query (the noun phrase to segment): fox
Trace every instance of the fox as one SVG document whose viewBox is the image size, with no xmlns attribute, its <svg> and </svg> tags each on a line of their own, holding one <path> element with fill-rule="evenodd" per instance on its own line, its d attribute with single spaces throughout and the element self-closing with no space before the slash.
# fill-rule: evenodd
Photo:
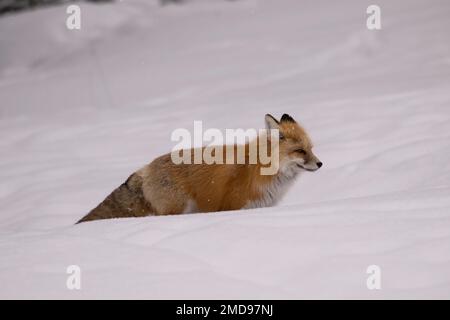
<svg viewBox="0 0 450 320">
<path fill-rule="evenodd" d="M 302 171 L 316 171 L 321 168 L 323 164 L 313 152 L 313 145 L 309 136 L 303 127 L 289 115 L 284 113 L 279 121 L 270 114 L 265 114 L 265 125 L 268 130 L 277 129 L 279 134 L 277 153 L 279 163 L 277 173 L 270 175 L 261 175 L 261 168 L 265 166 L 259 159 L 253 165 L 247 162 L 243 164 L 211 163 L 190 164 L 186 163 L 176 164 L 172 161 L 170 153 L 162 155 L 129 176 L 127 180 L 106 197 L 101 203 L 82 218 L 77 223 L 103 219 L 201 213 L 268 207 L 276 205 L 281 199 Z M 244 147 L 246 161 L 249 157 L 249 141 Z M 223 148 L 225 156 L 227 151 L 224 144 Z M 234 145 L 234 150 L 240 146 Z"/>
</svg>

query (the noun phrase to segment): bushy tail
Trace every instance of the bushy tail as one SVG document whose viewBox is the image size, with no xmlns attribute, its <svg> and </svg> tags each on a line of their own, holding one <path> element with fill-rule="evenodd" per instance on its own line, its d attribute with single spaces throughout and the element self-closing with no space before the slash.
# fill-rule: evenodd
<svg viewBox="0 0 450 320">
<path fill-rule="evenodd" d="M 121 185 L 117 188 L 101 203 L 80 220 L 77 223 L 101 219 L 105 219 L 129 217 L 140 217 L 149 215 L 153 212 L 151 206 L 145 199 L 142 190 L 142 177 L 136 174 L 133 174 Z"/>
</svg>

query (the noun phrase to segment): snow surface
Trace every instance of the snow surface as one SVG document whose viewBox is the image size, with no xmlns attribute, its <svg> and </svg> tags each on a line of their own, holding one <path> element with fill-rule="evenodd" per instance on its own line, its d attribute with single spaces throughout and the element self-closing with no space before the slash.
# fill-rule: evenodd
<svg viewBox="0 0 450 320">
<path fill-rule="evenodd" d="M 156 1 L 125 0 L 111 4 L 82 4 L 82 31 L 70 31 L 65 28 L 65 5 L 0 17 L 0 298 L 238 298 L 450 298 L 450 4 L 447 0 L 375 1 L 382 8 L 382 31 L 369 31 L 366 27 L 366 9 L 373 1 L 301 1 L 295 0 L 191 1 L 181 6 L 158 6 Z M 218 213 L 99 221 L 73 225 L 135 170 L 174 147 L 169 135 L 175 128 L 193 128 L 193 120 L 203 120 L 206 128 L 261 128 L 267 112 L 275 114 L 290 113 L 306 127 L 315 142 L 315 152 L 325 164 L 321 171 L 303 174 L 281 204 L 272 208 Z M 66 289 L 66 267 L 75 264 L 82 268 L 82 290 Z M 366 267 L 377 264 L 382 269 L 382 290 L 366 289 Z"/>
</svg>

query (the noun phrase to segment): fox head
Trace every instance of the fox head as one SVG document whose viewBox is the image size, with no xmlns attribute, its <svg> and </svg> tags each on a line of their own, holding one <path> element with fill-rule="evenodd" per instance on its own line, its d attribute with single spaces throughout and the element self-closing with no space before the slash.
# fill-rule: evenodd
<svg viewBox="0 0 450 320">
<path fill-rule="evenodd" d="M 268 114 L 265 117 L 266 127 L 269 129 L 279 129 L 279 158 L 281 171 L 287 170 L 296 172 L 300 170 L 315 171 L 322 167 L 322 163 L 312 151 L 313 145 L 305 130 L 288 114 L 284 114 L 278 122 L 272 115 Z"/>
</svg>

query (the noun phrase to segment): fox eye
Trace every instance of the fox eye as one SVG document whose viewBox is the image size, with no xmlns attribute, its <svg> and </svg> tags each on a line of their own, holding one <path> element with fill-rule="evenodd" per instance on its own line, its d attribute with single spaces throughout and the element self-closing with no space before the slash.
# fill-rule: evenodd
<svg viewBox="0 0 450 320">
<path fill-rule="evenodd" d="M 284 140 L 285 137 L 284 136 L 280 131 L 279 135 L 279 139 L 282 140 Z"/>
<path fill-rule="evenodd" d="M 295 151 L 303 155 L 306 155 L 306 151 L 302 149 L 298 149 Z"/>
</svg>

